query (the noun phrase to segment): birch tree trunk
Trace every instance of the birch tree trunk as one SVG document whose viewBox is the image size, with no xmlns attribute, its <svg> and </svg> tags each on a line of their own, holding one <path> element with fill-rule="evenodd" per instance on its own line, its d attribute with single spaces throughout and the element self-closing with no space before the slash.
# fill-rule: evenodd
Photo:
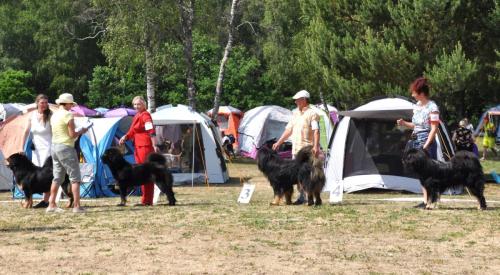
<svg viewBox="0 0 500 275">
<path fill-rule="evenodd" d="M 225 68 L 229 55 L 231 51 L 234 37 L 235 25 L 235 14 L 239 6 L 240 0 L 232 0 L 231 11 L 230 9 L 229 29 L 228 40 L 225 48 L 223 57 L 221 61 L 216 87 L 216 91 L 214 101 L 214 105 L 212 113 L 212 119 L 217 126 L 218 109 L 219 111 L 220 101 L 223 89 L 223 84 Z"/>
<path fill-rule="evenodd" d="M 182 28 L 183 38 L 184 56 L 186 63 L 186 79 L 187 83 L 188 103 L 190 107 L 194 110 L 196 110 L 196 89 L 194 83 L 194 78 L 192 53 L 193 49 L 192 34 L 192 29 L 194 17 L 194 6 L 195 0 L 178 0 L 178 4 L 180 12 L 181 28 Z"/>
<path fill-rule="evenodd" d="M 148 111 L 151 113 L 155 111 L 156 107 L 155 96 L 156 88 L 155 86 L 156 74 L 153 63 L 153 56 L 152 51 L 149 45 L 145 46 L 146 71 L 147 99 Z"/>
</svg>

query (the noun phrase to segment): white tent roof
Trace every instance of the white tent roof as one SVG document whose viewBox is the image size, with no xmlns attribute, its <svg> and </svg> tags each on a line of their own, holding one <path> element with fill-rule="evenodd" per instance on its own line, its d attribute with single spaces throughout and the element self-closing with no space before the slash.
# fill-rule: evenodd
<svg viewBox="0 0 500 275">
<path fill-rule="evenodd" d="M 188 106 L 180 104 L 176 106 L 168 105 L 159 107 L 155 113 L 151 114 L 155 125 L 177 124 L 200 123 L 209 120 L 207 116 L 199 113 L 193 110 Z"/>
<path fill-rule="evenodd" d="M 20 103 L 7 103 L 3 104 L 0 104 L 0 120 L 5 120 L 11 116 L 14 115 L 21 113 L 23 108 L 24 104 Z"/>
<path fill-rule="evenodd" d="M 412 113 L 414 104 L 407 100 L 400 98 L 385 98 L 383 99 L 375 100 L 350 111 L 344 111 L 339 113 L 340 115 L 345 116 L 359 118 L 372 118 L 395 119 L 405 117 L 410 113 Z"/>
<path fill-rule="evenodd" d="M 242 111 L 234 107 L 230 106 L 220 106 L 218 112 L 220 113 L 229 114 L 231 113 L 242 114 Z M 213 108 L 208 111 L 207 110 L 207 114 L 211 115 L 212 111 L 213 113 Z"/>
</svg>

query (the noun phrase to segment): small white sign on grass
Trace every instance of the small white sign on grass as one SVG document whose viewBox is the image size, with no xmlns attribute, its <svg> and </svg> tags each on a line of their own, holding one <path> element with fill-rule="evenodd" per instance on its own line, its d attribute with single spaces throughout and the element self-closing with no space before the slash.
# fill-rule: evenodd
<svg viewBox="0 0 500 275">
<path fill-rule="evenodd" d="M 248 204 L 249 203 L 255 189 L 255 185 L 253 184 L 246 183 L 244 184 L 238 199 L 237 202 L 240 203 Z"/>
</svg>

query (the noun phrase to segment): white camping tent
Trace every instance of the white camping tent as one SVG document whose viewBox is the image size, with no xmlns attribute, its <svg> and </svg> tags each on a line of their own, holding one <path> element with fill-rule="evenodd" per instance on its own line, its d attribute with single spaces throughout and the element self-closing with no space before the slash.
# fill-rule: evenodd
<svg viewBox="0 0 500 275">
<path fill-rule="evenodd" d="M 266 141 L 274 138 L 278 139 L 282 134 L 285 129 L 286 125 L 292 116 L 292 111 L 278 106 L 263 106 L 257 107 L 246 112 L 241 121 L 238 129 L 239 137 L 240 153 L 245 156 L 255 158 L 256 154 L 256 148 L 262 145 Z"/>
<path fill-rule="evenodd" d="M 0 121 L 7 120 L 9 117 L 22 113 L 22 109 L 24 105 L 25 104 L 19 103 L 7 103 L 3 104 L 0 104 Z"/>
<path fill-rule="evenodd" d="M 0 190 L 2 191 L 7 190 L 11 190 L 13 185 L 13 174 L 11 170 L 6 166 L 7 164 L 5 160 L 4 156 L 1 150 L 0 151 Z"/>
<path fill-rule="evenodd" d="M 330 202 L 335 202 L 339 200 L 331 198 L 335 195 L 341 198 L 341 192 L 351 192 L 371 188 L 398 190 L 404 190 L 416 193 L 421 193 L 419 180 L 406 175 L 402 166 L 401 158 L 411 130 L 397 127 L 396 122 L 397 118 L 411 119 L 414 104 L 402 98 L 385 98 L 372 101 L 351 111 L 339 112 L 343 117 L 337 126 L 327 158 L 327 169 L 326 173 L 327 181 L 324 191 L 331 192 Z M 447 130 L 441 122 L 437 139 L 438 151 L 438 159 L 447 161 L 454 153 L 453 148 Z"/>
<path fill-rule="evenodd" d="M 162 152 L 167 158 L 170 169 L 173 173 L 175 182 L 192 182 L 197 179 L 207 180 L 211 183 L 225 183 L 229 178 L 227 168 L 223 157 L 220 136 L 215 126 L 206 115 L 195 112 L 190 107 L 183 105 L 160 107 L 157 112 L 152 114 L 153 122 L 156 127 L 156 136 Z"/>
</svg>

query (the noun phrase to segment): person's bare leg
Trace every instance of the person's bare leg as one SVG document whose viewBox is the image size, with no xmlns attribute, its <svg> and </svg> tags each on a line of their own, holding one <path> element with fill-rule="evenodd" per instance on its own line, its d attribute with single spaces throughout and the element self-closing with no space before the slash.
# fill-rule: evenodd
<svg viewBox="0 0 500 275">
<path fill-rule="evenodd" d="M 50 188 L 49 204 L 48 208 L 56 208 L 57 206 L 55 200 L 56 202 L 57 191 L 58 193 L 59 186 L 56 182 L 52 182 L 51 189 Z"/>
<path fill-rule="evenodd" d="M 50 192 L 47 192 L 43 193 L 43 201 L 48 202 L 50 197 Z"/>
<path fill-rule="evenodd" d="M 75 209 L 79 209 L 80 207 L 80 183 L 78 182 L 71 182 L 71 186 L 73 194 L 74 199 L 73 208 Z"/>
<path fill-rule="evenodd" d="M 427 203 L 428 199 L 428 195 L 426 189 L 422 187 L 423 197 L 424 203 Z"/>
</svg>

